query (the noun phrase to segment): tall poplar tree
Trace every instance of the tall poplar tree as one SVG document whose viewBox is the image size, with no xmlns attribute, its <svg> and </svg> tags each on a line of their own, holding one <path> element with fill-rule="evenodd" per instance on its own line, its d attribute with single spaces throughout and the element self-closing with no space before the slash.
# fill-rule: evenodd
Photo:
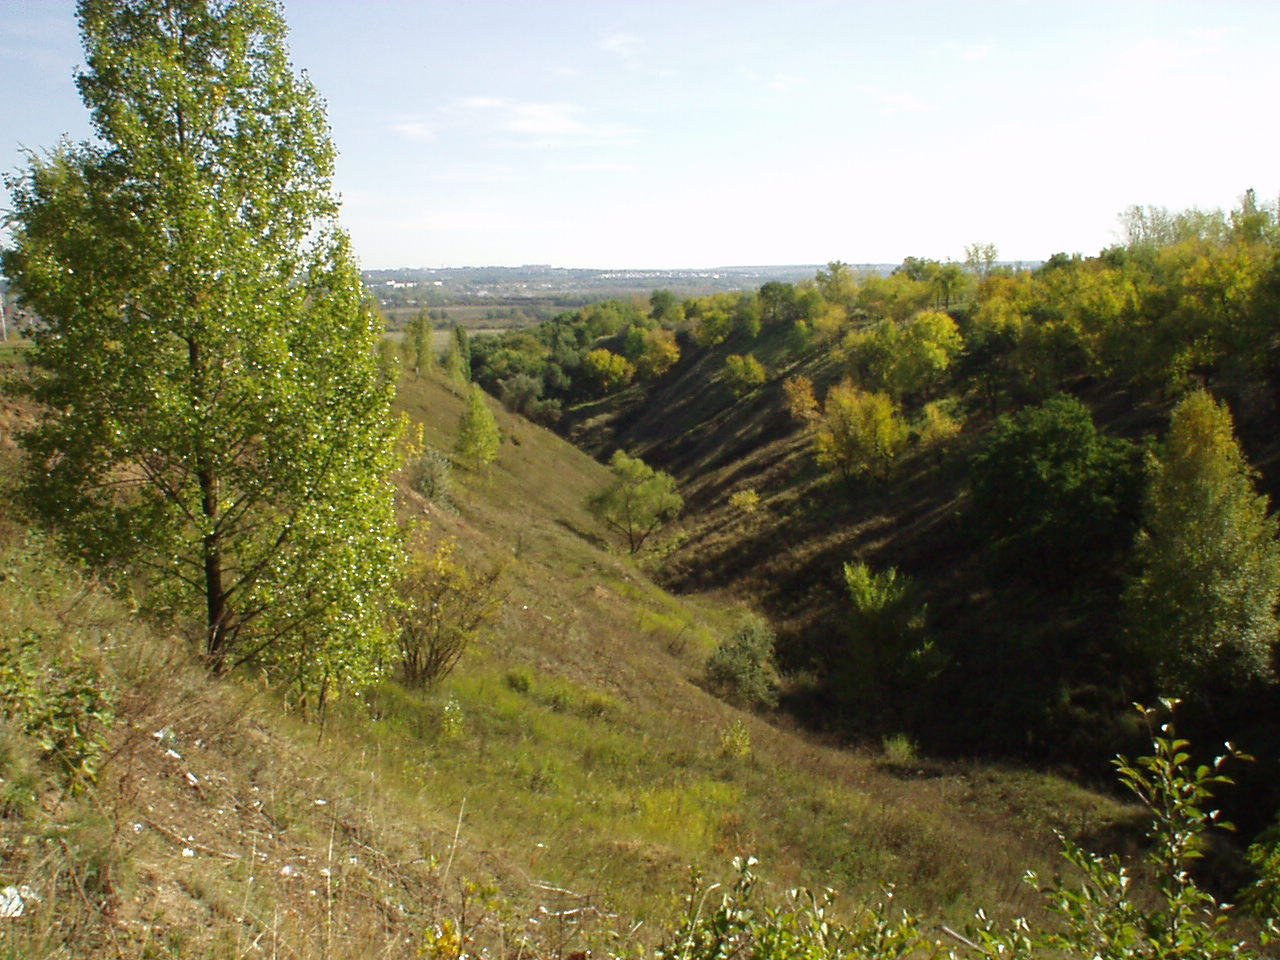
<svg viewBox="0 0 1280 960">
<path fill-rule="evenodd" d="M 35 392 L 49 412 L 23 439 L 31 464 L 26 490 L 34 507 L 69 549 L 97 564 L 146 576 L 160 600 L 200 617 L 203 651 L 218 671 L 248 660 L 275 665 L 312 688 L 367 677 L 383 653 L 380 602 L 398 558 L 391 508 L 392 422 L 388 415 L 391 387 L 379 379 L 374 351 L 380 332 L 337 215 L 331 183 L 334 153 L 321 101 L 310 83 L 290 68 L 281 9 L 271 0 L 82 0 L 77 7 L 87 66 L 76 80 L 98 138 L 32 157 L 24 175 L 11 177 L 13 243 L 2 263 L 27 306 L 45 321 L 34 346 Z"/>
<path fill-rule="evenodd" d="M 485 401 L 483 389 L 473 383 L 468 397 L 467 406 L 460 417 L 457 435 L 455 439 L 455 451 L 459 458 L 476 470 L 494 461 L 498 455 L 501 437 L 495 417 Z"/>
<path fill-rule="evenodd" d="M 1125 594 L 1136 638 L 1155 663 L 1165 689 L 1180 693 L 1213 682 L 1269 676 L 1278 629 L 1277 604 L 1280 599 L 1280 551 L 1276 519 L 1268 514 L 1268 498 L 1254 489 L 1254 473 L 1235 439 L 1230 411 L 1200 389 L 1177 404 L 1163 448 L 1150 461 L 1143 530 L 1138 535 L 1135 552 L 1141 570 Z"/>
</svg>

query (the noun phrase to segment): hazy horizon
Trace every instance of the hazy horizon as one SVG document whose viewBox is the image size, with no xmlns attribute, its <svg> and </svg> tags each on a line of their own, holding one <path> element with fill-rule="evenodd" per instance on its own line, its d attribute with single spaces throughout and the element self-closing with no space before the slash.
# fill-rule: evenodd
<svg viewBox="0 0 1280 960">
<path fill-rule="evenodd" d="M 1117 239 L 1117 215 L 1131 204 L 1228 209 L 1248 187 L 1268 201 L 1280 194 L 1280 130 L 1266 122 L 1280 77 L 1280 8 L 1250 2 L 978 3 L 715 2 L 631 4 L 558 1 L 545 4 L 288 1 L 291 55 L 325 97 L 339 155 L 336 180 L 357 254 L 366 269 L 471 264 L 604 269 L 687 269 L 648 264 L 746 264 L 897 263 L 907 256 L 962 260 L 967 242 L 994 242 L 1003 261 L 1039 261 L 1057 251 L 1093 254 Z M 20 144 L 38 150 L 90 134 L 71 76 L 81 56 L 72 0 L 7 0 L 0 42 L 0 81 L 12 92 L 0 105 L 0 170 L 21 168 Z"/>
</svg>

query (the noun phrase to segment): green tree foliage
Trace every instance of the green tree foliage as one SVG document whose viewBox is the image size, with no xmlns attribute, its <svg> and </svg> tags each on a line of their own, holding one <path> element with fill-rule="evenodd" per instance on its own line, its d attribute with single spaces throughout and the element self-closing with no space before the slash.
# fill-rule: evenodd
<svg viewBox="0 0 1280 960">
<path fill-rule="evenodd" d="M 708 682 L 714 691 L 732 700 L 747 706 L 776 706 L 778 699 L 778 689 L 773 670 L 775 635 L 766 621 L 758 616 L 751 615 L 744 618 L 730 637 L 720 643 L 704 665 Z"/>
<path fill-rule="evenodd" d="M 847 309 L 853 305 L 858 289 L 857 278 L 849 264 L 840 261 L 831 261 L 824 268 L 817 271 L 814 282 L 824 301 L 830 304 L 837 304 Z"/>
<path fill-rule="evenodd" d="M 844 564 L 843 574 L 851 605 L 847 628 L 849 645 L 840 655 L 840 661 L 830 666 L 841 697 L 869 706 L 875 704 L 899 714 L 908 706 L 904 698 L 910 685 L 927 678 L 938 666 L 934 647 L 925 637 L 927 607 L 919 600 L 917 583 L 893 567 L 877 572 L 863 562 Z"/>
<path fill-rule="evenodd" d="M 907 427 L 900 417 L 896 406 L 888 394 L 863 391 L 848 380 L 829 389 L 820 415 L 814 424 L 814 438 L 816 457 L 820 466 L 834 469 L 846 480 L 865 474 L 877 480 L 886 479 L 895 460 L 905 448 L 908 436 Z"/>
<path fill-rule="evenodd" d="M 45 324 L 34 350 L 37 395 L 51 413 L 24 438 L 32 469 L 27 488 L 36 509 L 69 549 L 101 565 L 121 564 L 154 584 L 159 601 L 202 614 L 205 652 L 215 669 L 248 660 L 273 664 L 311 688 L 369 678 L 385 647 L 380 606 L 399 556 L 391 513 L 394 426 L 388 414 L 391 388 L 379 375 L 375 352 L 381 330 L 363 290 L 330 186 L 334 156 L 320 99 L 290 68 L 280 10 L 269 0 L 81 1 L 78 12 L 88 66 L 77 81 L 99 139 L 32 159 L 25 176 L 11 178 L 13 247 L 4 254 L 4 271 Z"/>
<path fill-rule="evenodd" d="M 742 355 L 732 354 L 726 358 L 724 369 L 725 379 L 736 398 L 741 398 L 764 383 L 767 378 L 765 367 L 751 354 Z"/>
<path fill-rule="evenodd" d="M 498 455 L 501 439 L 497 422 L 485 399 L 483 390 L 477 385 L 473 384 L 469 392 L 467 406 L 460 418 L 455 442 L 454 451 L 458 458 L 473 469 L 479 469 L 493 462 Z"/>
<path fill-rule="evenodd" d="M 884 390 L 896 398 L 919 392 L 930 391 L 940 386 L 953 361 L 964 345 L 958 326 L 948 314 L 938 311 L 922 311 L 903 323 L 886 318 L 867 328 L 851 332 L 845 339 L 844 352 L 859 382 L 873 389 Z"/>
<path fill-rule="evenodd" d="M 650 317 L 655 321 L 665 326 L 674 326 L 684 320 L 684 311 L 678 297 L 673 291 L 665 290 L 654 290 L 650 297 Z"/>
<path fill-rule="evenodd" d="M 685 305 L 686 316 L 691 324 L 691 332 L 694 343 L 700 347 L 707 348 L 713 347 L 725 341 L 733 331 L 736 299 L 732 294 L 718 294 L 711 296 L 688 301 Z"/>
<path fill-rule="evenodd" d="M 1129 543 L 1135 526 L 1142 477 L 1134 445 L 1099 434 L 1088 410 L 1077 399 L 1061 393 L 1042 404 L 1000 418 L 972 465 L 972 517 L 995 551 L 1014 567 L 1043 576 L 1057 576 L 1100 561 Z"/>
<path fill-rule="evenodd" d="M 587 353 L 582 362 L 583 371 L 595 386 L 599 393 L 608 393 L 630 383 L 635 375 L 636 367 L 623 356 L 604 348 L 597 348 Z"/>
<path fill-rule="evenodd" d="M 434 328 L 426 308 L 418 311 L 409 324 L 405 339 L 409 364 L 419 376 L 424 369 L 429 369 L 433 362 L 432 344 Z"/>
<path fill-rule="evenodd" d="M 395 609 L 402 673 L 406 685 L 420 688 L 434 685 L 449 675 L 484 623 L 494 615 L 500 602 L 497 587 L 502 572 L 498 567 L 479 573 L 457 558 L 455 540 L 443 538 L 432 547 L 419 535 L 411 546 L 412 557 L 398 584 L 399 602 Z"/>
<path fill-rule="evenodd" d="M 605 488 L 587 499 L 586 508 L 603 524 L 626 539 L 630 553 L 637 553 L 650 535 L 675 518 L 683 507 L 683 498 L 677 493 L 674 477 L 645 464 L 640 458 L 632 457 L 620 450 L 615 452 L 609 463 L 615 479 Z"/>
<path fill-rule="evenodd" d="M 466 330 L 461 325 L 455 324 L 452 329 L 450 339 L 441 356 L 441 365 L 448 376 L 456 382 L 467 384 L 472 380 L 473 372 L 472 366 L 473 348 Z"/>
<path fill-rule="evenodd" d="M 965 264 L 967 269 L 980 280 L 984 280 L 990 276 L 994 270 L 998 254 L 997 244 L 977 242 L 965 246 Z"/>
<path fill-rule="evenodd" d="M 1280 595 L 1280 546 L 1275 518 L 1268 515 L 1268 498 L 1254 490 L 1254 473 L 1235 439 L 1231 413 L 1203 389 L 1189 395 L 1174 409 L 1167 437 L 1158 453 L 1149 458 L 1149 481 L 1144 508 L 1144 525 L 1136 540 L 1136 558 L 1140 571 L 1125 595 L 1135 636 L 1156 667 L 1166 689 L 1185 691 L 1213 680 L 1234 682 L 1250 677 L 1269 677 L 1278 628 L 1276 608 Z"/>
</svg>

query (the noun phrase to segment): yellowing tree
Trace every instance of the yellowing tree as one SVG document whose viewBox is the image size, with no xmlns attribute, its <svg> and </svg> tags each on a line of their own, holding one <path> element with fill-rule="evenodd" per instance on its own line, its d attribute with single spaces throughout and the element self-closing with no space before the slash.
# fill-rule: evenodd
<svg viewBox="0 0 1280 960">
<path fill-rule="evenodd" d="M 80 0 L 78 11 L 87 65 L 77 82 L 98 139 L 32 158 L 25 176 L 10 178 L 12 245 L 2 263 L 26 306 L 45 320 L 33 353 L 36 392 L 49 414 L 23 438 L 31 469 L 27 488 L 36 510 L 73 553 L 148 581 L 157 600 L 200 619 L 204 653 L 215 670 L 253 660 L 320 692 L 339 682 L 364 683 L 376 671 L 387 642 L 380 601 L 389 589 L 399 550 L 391 513 L 395 426 L 388 413 L 392 387 L 378 375 L 379 319 L 366 297 L 331 187 L 334 155 L 321 101 L 311 85 L 290 68 L 280 7 L 268 0 Z"/>
<path fill-rule="evenodd" d="M 804 375 L 796 375 L 785 380 L 783 385 L 787 409 L 792 418 L 807 427 L 812 425 L 819 418 L 819 407 L 814 392 L 812 380 Z"/>
<path fill-rule="evenodd" d="M 642 349 L 635 361 L 636 371 L 644 379 L 655 379 L 662 376 L 680 360 L 680 350 L 673 331 L 660 328 L 653 328 L 644 332 Z"/>
<path fill-rule="evenodd" d="M 629 383 L 635 375 L 636 367 L 624 357 L 603 348 L 596 348 L 587 353 L 582 362 L 584 372 L 594 382 L 601 393 L 607 393 Z"/>
<path fill-rule="evenodd" d="M 886 478 L 894 461 L 906 446 L 908 431 L 900 417 L 896 406 L 887 394 L 863 391 L 849 381 L 845 381 L 829 390 L 820 416 L 816 423 L 814 439 L 818 464 L 836 470 L 846 480 L 861 474 L 868 474 L 877 479 Z"/>
<path fill-rule="evenodd" d="M 905 323 L 886 319 L 868 328 L 850 333 L 844 344 L 844 350 L 860 381 L 875 388 L 885 390 L 895 397 L 930 390 L 939 384 L 963 346 L 963 339 L 955 322 L 948 314 L 938 311 L 922 311 Z"/>
<path fill-rule="evenodd" d="M 496 586 L 502 572 L 497 567 L 478 573 L 456 557 L 456 541 L 451 538 L 441 539 L 432 547 L 419 535 L 413 538 L 413 555 L 398 585 L 399 603 L 395 609 L 403 675 L 406 685 L 413 687 L 428 687 L 448 676 L 482 626 L 496 611 L 500 601 Z"/>
<path fill-rule="evenodd" d="M 1272 655 L 1280 625 L 1275 614 L 1280 595 L 1280 553 L 1276 519 L 1268 514 L 1268 498 L 1254 490 L 1254 475 L 1235 439 L 1230 411 L 1202 389 L 1187 396 L 1173 411 L 1169 432 L 1160 451 L 1150 459 L 1144 522 L 1135 547 L 1140 572 L 1125 594 L 1135 637 L 1155 663 L 1166 689 L 1185 692 L 1208 680 L 1232 682 L 1249 677 L 1270 677 Z"/>
</svg>

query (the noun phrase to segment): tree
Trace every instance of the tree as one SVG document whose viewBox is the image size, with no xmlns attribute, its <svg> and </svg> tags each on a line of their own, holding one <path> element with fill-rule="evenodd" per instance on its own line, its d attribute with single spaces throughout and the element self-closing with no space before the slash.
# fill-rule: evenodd
<svg viewBox="0 0 1280 960">
<path fill-rule="evenodd" d="M 375 351 L 381 332 L 342 230 L 330 184 L 334 154 L 319 96 L 290 67 L 281 12 L 271 0 L 81 0 L 78 13 L 88 67 L 77 81 L 98 141 L 61 147 L 6 182 L 12 192 L 12 246 L 3 256 L 4 271 L 45 324 L 34 347 L 35 393 L 50 412 L 22 439 L 30 458 L 26 490 L 36 510 L 69 550 L 105 567 L 120 567 L 151 582 L 156 602 L 186 612 L 202 607 L 204 652 L 218 671 L 245 661 L 273 664 L 322 694 L 331 682 L 368 679 L 385 646 L 381 604 L 400 555 L 391 514 L 394 425 L 388 413 L 392 387 L 380 379 Z"/>
<path fill-rule="evenodd" d="M 583 370 L 601 393 L 606 393 L 630 383 L 636 372 L 636 367 L 624 357 L 604 348 L 597 348 L 587 353 L 583 360 Z"/>
<path fill-rule="evenodd" d="M 1144 504 L 1144 524 L 1135 545 L 1139 572 L 1125 595 L 1134 634 L 1141 648 L 1150 655 L 1166 688 L 1182 691 L 1193 689 L 1210 679 L 1233 683 L 1251 677 L 1271 677 L 1270 662 L 1279 627 L 1275 611 L 1280 597 L 1280 553 L 1276 519 L 1268 514 L 1268 498 L 1254 489 L 1254 473 L 1235 439 L 1230 411 L 1201 389 L 1187 396 L 1175 408 L 1164 445 L 1148 462 L 1149 483 Z"/>
<path fill-rule="evenodd" d="M 793 419 L 807 428 L 812 426 L 819 419 L 819 408 L 815 395 L 811 379 L 801 374 L 786 379 L 783 384 L 786 406 L 789 414 Z"/>
<path fill-rule="evenodd" d="M 994 270 L 998 255 L 998 249 L 997 244 L 976 242 L 965 246 L 966 266 L 970 272 L 980 279 L 986 279 Z"/>
<path fill-rule="evenodd" d="M 881 481 L 887 477 L 893 462 L 906 446 L 907 428 L 899 417 L 896 406 L 887 394 L 862 391 L 848 380 L 831 388 L 824 402 L 822 412 L 815 426 L 815 440 L 817 460 L 820 466 L 835 468 L 846 481 L 864 472 Z"/>
<path fill-rule="evenodd" d="M 626 538 L 630 553 L 636 554 L 650 535 L 677 516 L 683 507 L 683 500 L 676 490 L 675 480 L 671 475 L 648 466 L 639 458 L 632 457 L 619 449 L 609 461 L 615 479 L 604 489 L 588 498 L 586 508 L 605 526 Z"/>
<path fill-rule="evenodd" d="M 427 310 L 424 308 L 417 313 L 410 323 L 406 339 L 408 360 L 416 375 L 420 375 L 423 369 L 432 366 L 432 351 L 433 329 Z"/>
<path fill-rule="evenodd" d="M 655 328 L 644 332 L 642 351 L 635 361 L 637 373 L 645 379 L 655 379 L 665 374 L 680 360 L 680 350 L 673 332 L 665 329 Z"/>
<path fill-rule="evenodd" d="M 500 601 L 496 588 L 502 569 L 495 567 L 483 572 L 476 572 L 456 558 L 456 542 L 450 538 L 443 538 L 432 548 L 418 537 L 415 557 L 411 560 L 398 584 L 399 602 L 395 612 L 404 681 L 410 687 L 428 687 L 445 678 L 452 671 L 483 623 L 495 613 Z"/>
<path fill-rule="evenodd" d="M 1134 445 L 1099 433 L 1088 410 L 1076 398 L 1060 393 L 1041 405 L 1000 417 L 985 445 L 972 462 L 972 519 L 996 555 L 1006 560 L 1009 570 L 1061 579 L 1062 574 L 1095 565 L 1130 542 L 1136 519 L 1140 487 L 1140 473 Z"/>
<path fill-rule="evenodd" d="M 496 459 L 500 444 L 500 433 L 495 417 L 485 401 L 483 389 L 473 383 L 469 394 L 467 406 L 460 417 L 455 443 L 455 453 L 475 470 L 484 467 Z"/>
<path fill-rule="evenodd" d="M 725 379 L 736 398 L 742 398 L 765 382 L 767 377 L 764 367 L 752 354 L 741 355 L 731 354 L 726 359 L 724 370 Z"/>
<path fill-rule="evenodd" d="M 472 365 L 473 351 L 467 332 L 461 325 L 455 323 L 451 331 L 451 336 L 441 357 L 441 364 L 447 375 L 456 382 L 465 384 L 472 380 Z"/>
<path fill-rule="evenodd" d="M 683 319 L 683 310 L 676 294 L 668 289 L 653 290 L 650 299 L 650 318 L 662 324 L 674 324 Z"/>
<path fill-rule="evenodd" d="M 896 398 L 938 386 L 963 346 L 963 339 L 954 320 L 948 314 L 938 311 L 921 311 L 908 321 L 899 322 L 886 318 L 868 328 L 852 332 L 845 338 L 844 351 L 859 380 L 872 387 L 885 390 Z"/>
<path fill-rule="evenodd" d="M 918 599 L 919 590 L 915 582 L 892 567 L 878 573 L 862 562 L 843 564 L 843 575 L 852 607 L 848 621 L 848 646 L 839 662 L 831 665 L 840 693 L 847 699 L 867 704 L 877 702 L 900 715 L 908 705 L 903 699 L 909 687 L 924 679 L 937 668 L 937 653 L 924 634 L 928 607 Z"/>
</svg>

